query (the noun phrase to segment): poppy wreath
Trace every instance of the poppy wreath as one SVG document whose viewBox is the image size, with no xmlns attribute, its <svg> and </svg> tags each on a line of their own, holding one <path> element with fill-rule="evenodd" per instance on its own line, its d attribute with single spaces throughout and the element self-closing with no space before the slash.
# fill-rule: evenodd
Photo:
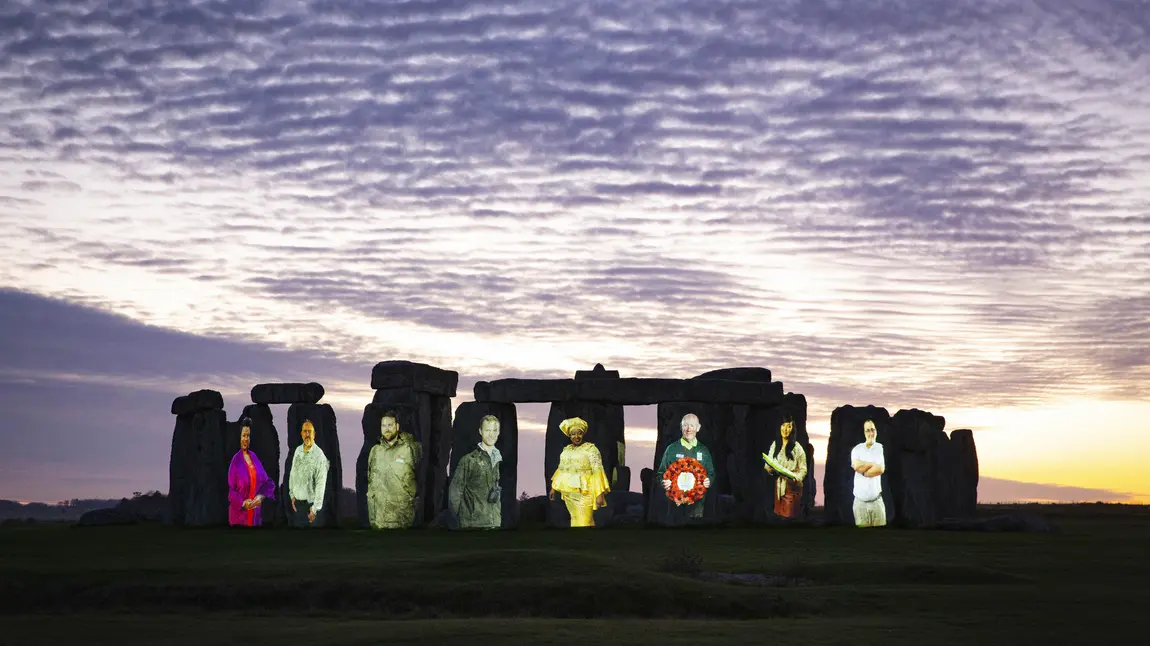
<svg viewBox="0 0 1150 646">
<path fill-rule="evenodd" d="M 695 503 L 701 500 L 707 491 L 703 481 L 708 477 L 706 470 L 698 460 L 688 457 L 684 457 L 676 460 L 669 465 L 663 475 L 663 479 L 671 481 L 671 488 L 666 492 L 671 501 L 678 505 Z"/>
</svg>

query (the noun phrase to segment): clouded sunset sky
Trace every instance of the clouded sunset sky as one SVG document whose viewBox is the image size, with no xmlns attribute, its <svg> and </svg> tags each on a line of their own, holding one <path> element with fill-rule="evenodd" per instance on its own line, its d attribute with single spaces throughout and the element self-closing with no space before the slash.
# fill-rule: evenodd
<svg viewBox="0 0 1150 646">
<path fill-rule="evenodd" d="M 926 409 L 975 434 L 982 476 L 979 499 L 1150 501 L 1150 44 L 1150 5 L 1133 0 L 677 1 L 283 1 L 9 0 L 0 7 L 0 356 L 0 498 L 50 501 L 167 489 L 173 398 L 201 388 L 219 389 L 234 420 L 259 381 L 319 381 L 338 415 L 346 485 L 352 486 L 373 363 L 402 358 L 460 371 L 459 402 L 470 400 L 473 382 L 509 377 L 568 377 L 599 362 L 632 377 L 690 377 L 718 367 L 761 366 L 809 401 L 809 429 L 821 465 L 832 409 L 844 404 Z M 520 490 L 543 493 L 542 435 L 547 405 L 520 406 Z M 655 407 L 627 408 L 628 462 L 635 471 L 651 463 Z M 287 406 L 272 407 L 282 438 Z"/>
</svg>

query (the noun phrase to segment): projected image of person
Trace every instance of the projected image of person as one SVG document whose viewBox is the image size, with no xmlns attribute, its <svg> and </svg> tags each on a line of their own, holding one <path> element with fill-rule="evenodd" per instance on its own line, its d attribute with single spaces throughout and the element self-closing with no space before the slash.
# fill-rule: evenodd
<svg viewBox="0 0 1150 646">
<path fill-rule="evenodd" d="M 881 476 L 886 469 L 882 444 L 877 442 L 877 430 L 873 420 L 865 420 L 864 425 L 864 442 L 857 445 L 851 450 L 851 467 L 855 471 L 853 489 L 854 497 L 853 512 L 856 525 L 860 527 L 884 526 L 886 522 L 886 513 L 885 504 L 882 497 Z"/>
<path fill-rule="evenodd" d="M 250 450 L 251 436 L 251 419 L 246 417 L 241 420 L 240 449 L 233 457 L 230 463 L 227 477 L 229 509 L 229 526 L 262 526 L 262 504 L 265 499 L 274 498 L 275 484 L 269 477 L 256 454 Z"/>
<path fill-rule="evenodd" d="M 701 429 L 700 421 L 695 414 L 687 414 L 682 417 L 680 424 L 681 438 L 666 448 L 656 472 L 662 477 L 662 486 L 665 494 L 678 508 L 677 513 L 684 515 L 688 519 L 699 519 L 704 516 L 705 496 L 711 485 L 711 476 L 715 473 L 713 460 L 709 449 L 696 438 Z M 668 478 L 668 469 L 673 465 L 690 465 L 676 471 L 674 479 Z"/>
<path fill-rule="evenodd" d="M 449 491 L 449 508 L 453 518 L 457 519 L 458 526 L 463 529 L 498 529 L 501 524 L 501 488 L 499 482 L 502 457 L 495 445 L 500 433 L 500 422 L 493 414 L 482 418 L 478 431 L 480 440 L 476 448 L 464 455 L 459 461 L 451 476 Z"/>
<path fill-rule="evenodd" d="M 290 511 L 289 524 L 296 527 L 311 527 L 317 524 L 317 519 L 322 512 L 329 468 L 329 461 L 320 447 L 315 444 L 315 425 L 309 420 L 305 420 L 301 427 L 302 444 L 294 449 L 288 486 L 288 493 L 290 500 Z"/>
<path fill-rule="evenodd" d="M 773 468 L 770 464 L 765 464 L 764 469 L 770 474 L 776 476 L 774 496 L 774 514 L 786 518 L 796 518 L 799 513 L 804 481 L 807 474 L 807 458 L 804 448 L 794 437 L 794 424 L 792 419 L 788 418 L 780 426 L 774 440 L 768 450 L 768 454 L 780 469 Z"/>
<path fill-rule="evenodd" d="M 557 492 L 561 495 L 571 518 L 571 527 L 594 527 L 593 510 L 606 506 L 605 495 L 610 489 L 598 448 L 592 443 L 583 441 L 589 425 L 585 420 L 576 417 L 563 420 L 559 429 L 570 438 L 571 443 L 563 449 L 558 467 L 552 476 L 548 498 L 553 501 Z"/>
<path fill-rule="evenodd" d="M 367 494 L 368 516 L 370 526 L 375 529 L 398 529 L 409 528 L 414 524 L 417 493 L 416 466 L 422 455 L 422 446 L 410 433 L 402 432 L 395 411 L 387 411 L 381 419 L 379 443 L 372 447 L 368 459 L 367 477 L 368 481 Z"/>
</svg>

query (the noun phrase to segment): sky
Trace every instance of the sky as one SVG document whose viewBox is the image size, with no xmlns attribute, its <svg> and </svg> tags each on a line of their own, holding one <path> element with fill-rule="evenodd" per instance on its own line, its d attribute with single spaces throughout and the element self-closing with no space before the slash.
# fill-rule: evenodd
<svg viewBox="0 0 1150 646">
<path fill-rule="evenodd" d="M 319 381 L 340 422 L 344 465 L 355 463 L 372 364 L 393 358 L 423 362 L 460 372 L 459 403 L 470 399 L 474 381 L 509 377 L 560 378 L 599 363 L 633 377 L 688 377 L 722 367 L 761 366 L 808 400 L 808 429 L 821 465 L 832 410 L 846 404 L 926 409 L 975 434 L 982 476 L 980 500 L 1150 501 L 1150 191 L 1150 6 L 1135 0 L 682 1 L 534 2 L 259 0 L 163 3 L 140 0 L 7 1 L 0 8 L 0 402 L 9 416 L 0 429 L 0 498 L 49 501 L 166 489 L 174 397 L 202 388 L 219 389 L 234 420 L 257 382 Z M 542 434 L 547 405 L 520 406 L 520 489 L 542 494 Z M 652 460 L 654 407 L 627 408 L 628 462 L 636 472 Z M 274 411 L 282 433 L 287 406 Z"/>
</svg>

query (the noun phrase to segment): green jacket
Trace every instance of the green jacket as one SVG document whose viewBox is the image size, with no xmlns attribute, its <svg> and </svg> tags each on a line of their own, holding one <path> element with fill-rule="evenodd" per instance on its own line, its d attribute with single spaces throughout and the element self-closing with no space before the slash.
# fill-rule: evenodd
<svg viewBox="0 0 1150 646">
<path fill-rule="evenodd" d="M 382 440 L 370 450 L 367 471 L 367 503 L 369 523 L 372 528 L 408 528 L 413 525 L 415 516 L 415 502 L 417 495 L 416 466 L 422 454 L 422 447 L 410 433 L 403 433 L 390 445 Z"/>
<path fill-rule="evenodd" d="M 496 453 L 490 457 L 485 450 L 478 447 L 462 457 L 451 475 L 449 491 L 449 508 L 452 516 L 458 519 L 459 528 L 499 528 L 501 524 L 501 497 L 497 488 L 499 484 L 501 457 Z"/>
<path fill-rule="evenodd" d="M 708 476 L 712 481 L 713 486 L 715 477 L 714 464 L 710 453 L 706 446 L 696 440 L 696 446 L 692 449 L 686 448 L 681 439 L 667 446 L 655 475 L 661 482 L 663 474 L 672 462 L 680 458 L 687 457 L 693 458 L 699 461 L 707 472 Z"/>
<path fill-rule="evenodd" d="M 715 486 L 716 475 L 713 460 L 710 452 L 707 447 L 697 440 L 695 448 L 687 449 L 681 438 L 666 448 L 659 466 L 655 474 L 656 481 L 655 486 L 666 494 L 662 487 L 663 474 L 671 464 L 679 458 L 688 457 L 698 460 L 702 465 L 711 481 L 711 487 Z M 704 503 L 706 499 L 706 494 L 704 498 L 693 504 L 683 506 L 690 516 L 698 517 L 702 515 Z"/>
</svg>

